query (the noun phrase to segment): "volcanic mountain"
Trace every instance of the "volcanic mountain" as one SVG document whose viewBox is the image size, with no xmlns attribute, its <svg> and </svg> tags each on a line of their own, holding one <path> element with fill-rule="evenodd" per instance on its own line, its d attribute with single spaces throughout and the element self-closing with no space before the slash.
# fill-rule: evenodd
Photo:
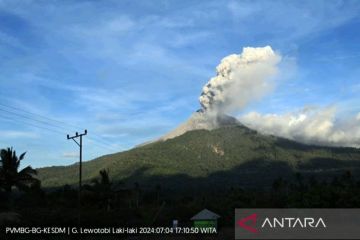
<svg viewBox="0 0 360 240">
<path fill-rule="evenodd" d="M 136 182 L 145 188 L 153 188 L 161 183 L 162 189 L 194 191 L 210 189 L 219 189 L 235 186 L 248 187 L 269 186 L 273 180 L 280 177 L 287 178 L 293 176 L 295 172 L 300 172 L 306 175 L 316 175 L 322 177 L 327 177 L 342 173 L 346 170 L 351 170 L 355 175 L 360 173 L 360 149 L 352 148 L 326 147 L 302 144 L 294 141 L 269 135 L 264 135 L 243 125 L 235 118 L 225 115 L 209 115 L 201 110 L 194 113 L 189 120 L 174 130 L 155 141 L 139 146 L 127 151 L 103 156 L 83 164 L 83 178 L 86 183 L 97 177 L 100 169 L 109 169 L 111 180 L 131 185 Z M 44 187 L 59 187 L 66 184 L 75 185 L 78 179 L 78 165 L 48 167 L 39 169 L 39 176 Z"/>
<path fill-rule="evenodd" d="M 190 116 L 190 118 L 185 122 L 179 125 L 178 127 L 161 137 L 159 140 L 165 140 L 177 137 L 187 132 L 201 129 L 208 130 L 212 130 L 217 128 L 233 126 L 241 126 L 242 124 L 235 118 L 228 115 L 222 114 L 216 114 L 208 113 L 202 110 L 198 110 Z"/>
</svg>

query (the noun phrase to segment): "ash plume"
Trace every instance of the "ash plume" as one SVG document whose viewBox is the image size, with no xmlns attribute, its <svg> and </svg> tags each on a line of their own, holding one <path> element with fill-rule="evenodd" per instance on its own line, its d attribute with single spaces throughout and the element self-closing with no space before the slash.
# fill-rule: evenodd
<svg viewBox="0 0 360 240">
<path fill-rule="evenodd" d="M 161 138 L 163 140 L 169 139 L 183 134 L 186 132 L 199 129 L 211 130 L 219 127 L 233 125 L 242 125 L 238 120 L 228 115 L 243 108 L 247 104 L 252 101 L 258 100 L 272 90 L 275 86 L 273 79 L 278 72 L 278 64 L 281 60 L 281 56 L 273 51 L 270 46 L 257 48 L 249 47 L 243 48 L 242 54 L 233 54 L 223 58 L 221 62 L 216 69 L 217 75 L 209 80 L 209 81 L 203 88 L 200 98 L 199 98 L 202 109 L 196 112 L 185 122 Z"/>
<path fill-rule="evenodd" d="M 255 112 L 251 112 L 240 117 L 241 122 L 247 126 L 256 130 L 264 134 L 269 134 L 283 137 L 308 144 L 312 144 L 330 146 L 360 147 L 360 113 L 356 116 L 348 116 L 346 120 L 337 119 L 336 115 L 337 109 L 333 105 L 332 107 L 320 108 L 305 108 L 299 111 L 282 114 L 263 114 Z"/>
<path fill-rule="evenodd" d="M 211 78 L 208 83 L 204 86 L 199 100 L 203 111 L 212 112 L 216 114 L 222 114 L 240 110 L 250 102 L 259 99 L 271 91 L 274 87 L 273 79 L 278 72 L 278 64 L 281 60 L 281 56 L 273 51 L 270 46 L 256 48 L 250 47 L 243 48 L 242 54 L 233 54 L 223 58 L 221 62 L 216 69 L 217 73 L 215 77 Z"/>
<path fill-rule="evenodd" d="M 349 117 L 345 120 L 338 120 L 335 107 L 329 107 L 321 109 L 311 108 L 305 108 L 299 111 L 282 114 L 263 114 L 256 112 L 252 112 L 242 115 L 236 119 L 226 114 L 232 114 L 243 109 L 246 105 L 263 97 L 274 89 L 275 85 L 275 76 L 278 80 L 279 75 L 284 76 L 284 62 L 287 63 L 288 57 L 283 60 L 281 56 L 272 50 L 270 46 L 255 48 L 249 47 L 243 48 L 242 54 L 232 54 L 222 59 L 216 70 L 217 74 L 204 86 L 201 95 L 199 99 L 202 109 L 192 114 L 188 120 L 161 138 L 161 141 L 179 136 L 189 131 L 200 129 L 210 130 L 221 127 L 232 125 L 244 125 L 257 131 L 264 134 L 269 134 L 290 139 L 307 144 L 311 144 L 331 146 L 360 147 L 360 112 L 355 116 Z M 291 63 L 286 66 L 291 68 Z M 282 60 L 281 67 L 279 66 Z"/>
</svg>

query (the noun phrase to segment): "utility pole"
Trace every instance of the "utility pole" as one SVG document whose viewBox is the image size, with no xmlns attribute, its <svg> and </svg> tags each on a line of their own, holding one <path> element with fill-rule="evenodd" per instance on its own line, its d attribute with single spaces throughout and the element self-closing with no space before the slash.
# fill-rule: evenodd
<svg viewBox="0 0 360 240">
<path fill-rule="evenodd" d="M 78 197 L 78 201 L 79 219 L 79 226 L 80 224 L 80 215 L 81 201 L 81 197 L 82 179 L 82 137 L 86 135 L 87 135 L 87 130 L 85 129 L 84 133 L 80 134 L 77 132 L 76 131 L 75 136 L 70 137 L 68 133 L 67 138 L 68 140 L 71 139 L 79 146 L 80 153 L 79 151 L 79 182 Z M 78 142 L 74 139 L 79 138 L 80 138 L 80 141 Z"/>
</svg>

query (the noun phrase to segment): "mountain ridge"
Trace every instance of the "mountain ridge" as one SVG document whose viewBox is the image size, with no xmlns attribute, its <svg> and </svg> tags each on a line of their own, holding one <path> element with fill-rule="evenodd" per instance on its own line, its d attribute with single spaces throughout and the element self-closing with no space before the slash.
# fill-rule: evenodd
<svg viewBox="0 0 360 240">
<path fill-rule="evenodd" d="M 256 179 L 256 182 L 264 182 L 257 185 L 268 184 L 273 178 L 287 176 L 292 172 L 303 169 L 314 173 L 318 171 L 327 172 L 334 168 L 339 170 L 350 169 L 358 171 L 360 156 L 360 150 L 355 148 L 326 147 L 302 144 L 291 140 L 268 135 L 261 134 L 242 125 L 228 125 L 210 130 L 200 129 L 189 131 L 179 136 L 162 141 L 158 141 L 122 152 L 107 155 L 83 163 L 83 177 L 85 183 L 98 176 L 99 169 L 109 169 L 112 180 L 116 182 L 122 181 L 128 184 L 139 183 L 146 187 L 152 187 L 157 184 L 161 184 L 170 188 L 185 188 L 189 183 L 201 187 L 206 186 L 211 176 L 216 176 L 213 185 L 219 184 L 236 185 L 252 185 L 250 179 Z M 39 168 L 39 177 L 45 187 L 59 187 L 65 184 L 76 185 L 78 178 L 78 165 L 59 167 Z M 257 172 L 270 176 L 262 181 Z"/>
</svg>

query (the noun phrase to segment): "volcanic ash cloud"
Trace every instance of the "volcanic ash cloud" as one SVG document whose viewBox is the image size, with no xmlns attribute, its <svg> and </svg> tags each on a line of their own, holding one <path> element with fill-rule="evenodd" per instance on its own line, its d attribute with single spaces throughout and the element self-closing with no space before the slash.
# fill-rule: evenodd
<svg viewBox="0 0 360 240">
<path fill-rule="evenodd" d="M 281 56 L 274 52 L 270 46 L 259 48 L 248 47 L 244 48 L 241 54 L 233 54 L 223 58 L 221 62 L 216 69 L 217 75 L 211 79 L 203 88 L 200 98 L 202 109 L 192 114 L 188 120 L 161 138 L 163 140 L 169 139 L 183 134 L 188 131 L 203 129 L 211 130 L 222 126 L 237 125 L 242 124 L 236 119 L 227 115 L 241 109 L 248 103 L 259 99 L 273 89 L 275 85 L 273 80 L 278 72 L 278 64 L 281 60 Z"/>
<path fill-rule="evenodd" d="M 203 110 L 205 111 L 219 113 L 229 113 L 240 110 L 245 106 L 252 101 L 256 101 L 265 95 L 273 89 L 275 84 L 273 80 L 278 72 L 278 65 L 281 60 L 281 56 L 272 50 L 270 46 L 256 48 L 250 47 L 243 48 L 242 54 L 233 54 L 223 58 L 221 62 L 216 69 L 217 75 L 209 80 L 209 82 L 204 86 L 199 100 Z"/>
<path fill-rule="evenodd" d="M 249 127 L 255 129 L 264 134 L 270 134 L 283 137 L 308 144 L 312 144 L 330 146 L 360 147 L 360 113 L 356 116 L 350 116 L 346 119 L 341 120 L 336 118 L 336 107 L 328 107 L 326 108 L 304 108 L 303 110 L 295 112 L 283 114 L 263 114 L 255 112 L 251 112 L 245 115 L 241 116 L 240 120 Z"/>
</svg>

